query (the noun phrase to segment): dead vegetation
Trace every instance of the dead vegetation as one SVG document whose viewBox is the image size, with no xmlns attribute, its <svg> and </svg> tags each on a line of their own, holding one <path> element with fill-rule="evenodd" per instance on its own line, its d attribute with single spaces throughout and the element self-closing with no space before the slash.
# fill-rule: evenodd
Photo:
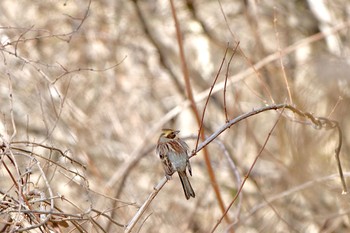
<svg viewBox="0 0 350 233">
<path fill-rule="evenodd" d="M 340 0 L 336 1 L 197 1 L 171 1 L 30 1 L 24 2 L 5 0 L 0 3 L 1 76 L 0 81 L 1 114 L 0 125 L 0 232 L 276 232 L 349 232 L 349 194 L 343 195 L 349 174 L 350 130 L 350 73 L 349 2 Z M 177 176 L 167 183 L 159 160 L 155 154 L 155 146 L 161 128 L 177 128 L 193 150 L 191 161 L 193 174 L 191 181 L 197 196 L 189 201 L 185 199 Z M 344 180 L 338 176 L 343 168 Z"/>
</svg>

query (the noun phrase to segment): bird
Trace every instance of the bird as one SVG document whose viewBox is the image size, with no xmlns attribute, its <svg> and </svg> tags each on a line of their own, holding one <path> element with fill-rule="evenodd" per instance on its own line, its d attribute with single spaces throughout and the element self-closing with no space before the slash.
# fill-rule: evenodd
<svg viewBox="0 0 350 233">
<path fill-rule="evenodd" d="M 185 141 L 179 138 L 178 135 L 180 131 L 171 129 L 163 129 L 158 141 L 156 148 L 156 152 L 161 160 L 165 173 L 166 179 L 170 180 L 173 173 L 177 172 L 181 181 L 185 196 L 187 200 L 191 197 L 195 198 L 195 193 L 188 178 L 186 170 L 188 169 L 189 174 L 192 176 L 192 171 L 188 156 L 189 148 Z"/>
</svg>

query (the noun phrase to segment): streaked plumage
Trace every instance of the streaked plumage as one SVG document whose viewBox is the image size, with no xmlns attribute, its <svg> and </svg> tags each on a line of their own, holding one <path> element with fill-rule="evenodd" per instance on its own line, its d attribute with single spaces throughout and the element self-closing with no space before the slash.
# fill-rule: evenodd
<svg viewBox="0 0 350 233">
<path fill-rule="evenodd" d="M 188 156 L 189 147 L 184 141 L 177 137 L 177 134 L 181 131 L 169 129 L 163 129 L 158 141 L 156 151 L 160 158 L 166 175 L 167 179 L 170 179 L 173 173 L 177 171 L 179 175 L 184 191 L 186 198 L 195 197 L 195 193 L 189 181 L 187 176 L 186 169 L 188 169 L 190 175 L 192 176 L 192 172 Z"/>
</svg>

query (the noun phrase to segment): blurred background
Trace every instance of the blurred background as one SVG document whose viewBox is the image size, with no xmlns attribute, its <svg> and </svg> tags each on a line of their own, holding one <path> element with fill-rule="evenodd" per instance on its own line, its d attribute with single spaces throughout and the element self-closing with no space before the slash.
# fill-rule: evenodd
<svg viewBox="0 0 350 233">
<path fill-rule="evenodd" d="M 187 101 L 174 24 L 169 1 L 110 1 L 106 0 L 24 1 L 3 0 L 0 4 L 0 68 L 1 128 L 2 150 L 0 172 L 1 194 L 18 200 L 18 192 L 14 184 L 25 177 L 24 197 L 34 190 L 47 197 L 50 189 L 54 203 L 65 215 L 52 217 L 49 221 L 57 232 L 121 232 L 164 175 L 155 147 L 161 128 L 177 128 L 193 150 L 199 127 Z M 337 121 L 343 134 L 340 156 L 345 176 L 349 176 L 350 128 L 350 2 L 345 0 L 325 1 L 280 1 L 184 0 L 174 2 L 183 38 L 183 43 L 193 91 L 199 111 L 202 112 L 210 88 L 222 62 L 223 66 L 214 93 L 210 98 L 203 124 L 208 137 L 226 122 L 225 109 L 229 120 L 261 107 L 278 103 L 288 103 L 305 112 Z M 334 152 L 339 142 L 337 131 L 333 129 L 315 129 L 309 120 L 286 111 L 273 131 L 238 199 L 228 211 L 228 218 L 222 221 L 215 232 L 348 232 L 350 228 L 349 216 L 350 210 L 349 195 L 343 195 Z M 203 156 L 200 152 L 191 159 L 193 175 L 190 180 L 196 193 L 196 199 L 186 200 L 177 175 L 163 187 L 132 232 L 210 232 L 222 214 L 209 179 Z M 207 147 L 225 207 L 229 205 L 236 193 L 241 181 L 248 171 L 280 115 L 277 111 L 267 111 L 245 120 L 229 128 Z M 0 229 L 9 230 L 14 220 L 8 205 L 0 216 L 5 223 Z M 223 84 L 226 75 L 228 79 L 225 106 Z M 228 61 L 238 41 L 239 46 L 230 64 Z M 226 47 L 230 48 L 224 62 Z"/>
</svg>

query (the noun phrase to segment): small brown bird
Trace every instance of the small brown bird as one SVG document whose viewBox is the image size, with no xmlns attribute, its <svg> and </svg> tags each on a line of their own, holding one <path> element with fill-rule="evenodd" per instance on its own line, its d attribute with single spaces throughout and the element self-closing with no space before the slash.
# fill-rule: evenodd
<svg viewBox="0 0 350 233">
<path fill-rule="evenodd" d="M 188 155 L 189 148 L 187 144 L 176 135 L 181 131 L 169 129 L 163 129 L 158 141 L 157 148 L 156 146 L 156 151 L 160 158 L 165 172 L 166 177 L 168 180 L 171 179 L 172 174 L 177 171 L 182 184 L 186 199 L 188 199 L 192 196 L 195 197 L 195 193 L 190 183 L 186 172 L 186 168 L 188 168 L 189 173 L 192 177 L 192 173 Z"/>
</svg>

